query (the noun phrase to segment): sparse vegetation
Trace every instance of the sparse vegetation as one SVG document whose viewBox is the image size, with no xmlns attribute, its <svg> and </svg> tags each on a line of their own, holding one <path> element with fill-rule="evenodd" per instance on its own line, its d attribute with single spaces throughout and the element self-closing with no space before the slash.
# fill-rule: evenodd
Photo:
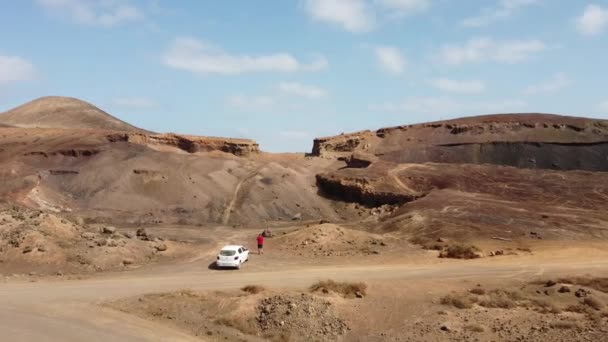
<svg viewBox="0 0 608 342">
<path fill-rule="evenodd" d="M 583 299 L 583 304 L 584 304 L 596 310 L 600 310 L 604 308 L 605 304 L 602 301 L 595 297 L 587 297 Z"/>
<path fill-rule="evenodd" d="M 455 307 L 459 309 L 468 309 L 473 307 L 474 302 L 469 296 L 461 294 L 450 294 L 441 298 L 440 301 L 441 304 Z"/>
<path fill-rule="evenodd" d="M 246 292 L 250 294 L 257 294 L 262 292 L 265 291 L 265 288 L 261 286 L 257 285 L 247 285 L 240 289 L 244 292 Z"/>
<path fill-rule="evenodd" d="M 480 257 L 478 248 L 472 245 L 456 244 L 451 244 L 441 252 L 440 257 L 443 258 L 466 259 L 474 259 Z"/>
<path fill-rule="evenodd" d="M 550 313 L 557 314 L 562 312 L 562 310 L 554 303 L 547 299 L 532 299 L 531 302 L 533 306 L 539 309 L 538 311 L 542 313 Z"/>
<path fill-rule="evenodd" d="M 487 297 L 479 301 L 479 305 L 488 308 L 497 308 L 510 309 L 518 306 L 516 301 L 519 297 L 510 292 L 499 290 L 494 290 L 489 293 Z"/>
<path fill-rule="evenodd" d="M 320 281 L 314 284 L 310 288 L 310 292 L 321 292 L 326 293 L 333 292 L 341 295 L 345 297 L 350 297 L 363 296 L 366 294 L 367 284 L 360 282 L 350 283 L 352 282 L 336 282 L 332 280 L 326 280 L 324 281 Z"/>
<path fill-rule="evenodd" d="M 566 278 L 562 278 L 558 279 L 559 284 L 560 283 L 584 286 L 606 293 L 608 293 L 608 277 L 568 277 Z"/>
<path fill-rule="evenodd" d="M 469 292 L 473 294 L 480 295 L 484 295 L 486 293 L 485 289 L 484 289 L 480 287 L 476 287 L 472 289 Z"/>
</svg>

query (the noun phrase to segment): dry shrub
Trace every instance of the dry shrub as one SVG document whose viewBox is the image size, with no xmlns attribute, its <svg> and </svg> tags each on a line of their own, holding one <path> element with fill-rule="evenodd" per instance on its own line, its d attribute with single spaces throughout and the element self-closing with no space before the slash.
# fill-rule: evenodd
<svg viewBox="0 0 608 342">
<path fill-rule="evenodd" d="M 476 332 L 480 333 L 485 331 L 485 329 L 482 325 L 476 324 L 469 324 L 464 326 L 464 330 L 470 331 L 472 332 Z"/>
<path fill-rule="evenodd" d="M 471 289 L 469 292 L 473 294 L 480 295 L 484 295 L 486 293 L 485 289 L 484 289 L 480 287 L 478 287 Z"/>
<path fill-rule="evenodd" d="M 441 298 L 440 301 L 441 304 L 455 307 L 459 309 L 467 309 L 472 308 L 474 302 L 469 296 L 461 294 L 450 294 Z"/>
<path fill-rule="evenodd" d="M 558 282 L 575 285 L 585 286 L 608 294 L 608 277 L 569 277 L 567 278 L 559 278 Z"/>
<path fill-rule="evenodd" d="M 562 312 L 562 310 L 554 303 L 546 299 L 533 299 L 531 302 L 534 306 L 540 309 L 539 312 L 546 314 L 546 313 L 550 313 L 557 314 Z"/>
<path fill-rule="evenodd" d="M 579 313 L 587 313 L 588 309 L 586 306 L 579 304 L 575 305 L 571 305 L 567 306 L 564 310 L 568 312 Z"/>
<path fill-rule="evenodd" d="M 336 282 L 332 280 L 326 280 L 324 281 L 320 281 L 314 284 L 310 288 L 310 292 L 316 292 L 320 291 L 324 293 L 334 292 L 342 295 L 345 297 L 353 297 L 357 296 L 357 293 L 364 295 L 366 294 L 367 286 L 364 282 Z"/>
<path fill-rule="evenodd" d="M 215 323 L 217 324 L 236 329 L 246 334 L 252 335 L 256 335 L 258 332 L 255 322 L 251 319 L 240 318 L 234 317 L 221 317 L 217 319 L 216 318 Z"/>
<path fill-rule="evenodd" d="M 451 244 L 441 252 L 440 257 L 443 258 L 466 259 L 474 259 L 479 257 L 479 249 L 472 245 L 455 244 Z"/>
<path fill-rule="evenodd" d="M 509 309 L 513 308 L 517 306 L 517 301 L 524 299 L 523 295 L 520 292 L 516 291 L 493 290 L 488 294 L 487 298 L 481 300 L 478 305 L 488 308 L 498 308 Z"/>
<path fill-rule="evenodd" d="M 250 294 L 257 294 L 262 292 L 265 291 L 265 288 L 261 286 L 257 285 L 248 285 L 242 288 L 241 289 L 241 290 Z"/>
<path fill-rule="evenodd" d="M 564 321 L 557 321 L 559 322 L 555 322 L 551 323 L 551 327 L 557 329 L 576 329 L 580 328 L 580 326 L 578 322 Z"/>
<path fill-rule="evenodd" d="M 599 311 L 600 310 L 605 306 L 603 302 L 599 299 L 591 296 L 592 297 L 588 297 L 584 298 L 583 303 L 584 304 L 594 309 Z"/>
</svg>

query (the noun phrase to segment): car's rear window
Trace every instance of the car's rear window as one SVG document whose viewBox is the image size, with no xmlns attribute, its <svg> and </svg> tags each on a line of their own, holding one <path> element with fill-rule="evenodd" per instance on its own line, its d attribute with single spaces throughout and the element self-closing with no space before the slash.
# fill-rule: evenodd
<svg viewBox="0 0 608 342">
<path fill-rule="evenodd" d="M 221 250 L 220 253 L 221 256 L 232 256 L 236 254 L 236 251 L 232 250 Z"/>
</svg>

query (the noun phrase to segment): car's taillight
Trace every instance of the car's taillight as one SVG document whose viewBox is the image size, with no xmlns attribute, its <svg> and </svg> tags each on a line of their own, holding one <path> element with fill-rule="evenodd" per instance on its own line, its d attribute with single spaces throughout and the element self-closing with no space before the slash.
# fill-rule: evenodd
<svg viewBox="0 0 608 342">
<path fill-rule="evenodd" d="M 234 260 L 238 260 L 238 258 L 240 257 L 236 256 L 235 255 Z"/>
</svg>

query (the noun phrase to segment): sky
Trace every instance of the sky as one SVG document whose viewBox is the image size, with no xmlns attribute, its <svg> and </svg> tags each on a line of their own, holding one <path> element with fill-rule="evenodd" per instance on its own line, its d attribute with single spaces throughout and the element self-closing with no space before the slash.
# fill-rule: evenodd
<svg viewBox="0 0 608 342">
<path fill-rule="evenodd" d="M 289 0 L 0 0 L 0 112 L 39 97 L 51 95 L 75 97 L 89 102 L 123 120 L 152 131 L 255 139 L 266 152 L 310 152 L 313 138 L 366 129 L 492 113 L 542 112 L 608 119 L 608 0 Z"/>
</svg>

